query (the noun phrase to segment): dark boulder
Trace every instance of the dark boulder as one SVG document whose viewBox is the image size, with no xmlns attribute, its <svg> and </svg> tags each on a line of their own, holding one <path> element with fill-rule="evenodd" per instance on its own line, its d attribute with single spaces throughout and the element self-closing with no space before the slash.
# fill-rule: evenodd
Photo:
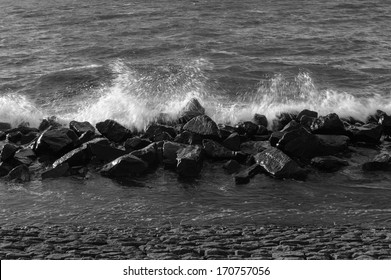
<svg viewBox="0 0 391 280">
<path fill-rule="evenodd" d="M 101 170 L 101 174 L 108 177 L 120 179 L 123 178 L 130 178 L 143 173 L 147 170 L 148 166 L 146 162 L 142 160 L 137 157 L 130 154 L 127 154 L 120 157 L 105 165 Z"/>
<path fill-rule="evenodd" d="M 183 130 L 185 130 L 195 134 L 197 134 L 204 138 L 214 139 L 218 139 L 220 138 L 219 133 L 219 129 L 216 123 L 209 117 L 205 115 L 201 115 L 192 119 L 183 126 Z"/>
<path fill-rule="evenodd" d="M 21 148 L 13 144 L 8 143 L 3 146 L 0 156 L 0 160 L 3 162 L 6 161 L 11 158 L 13 158 L 16 152 L 17 151 Z"/>
<path fill-rule="evenodd" d="M 254 156 L 256 163 L 260 165 L 266 172 L 273 176 L 277 178 L 292 178 L 301 180 L 305 179 L 307 174 L 306 170 L 305 170 L 298 166 L 298 164 L 280 150 L 276 148 L 272 147 Z"/>
<path fill-rule="evenodd" d="M 53 129 L 57 129 L 62 127 L 62 124 L 60 124 L 55 116 L 53 116 L 46 119 L 43 119 L 38 128 L 38 130 L 42 132 L 43 131 L 47 130 L 49 128 Z"/>
<path fill-rule="evenodd" d="M 13 132 L 11 132 L 7 134 L 6 139 L 8 142 L 17 143 L 20 141 L 23 135 L 21 132 L 17 131 Z"/>
<path fill-rule="evenodd" d="M 26 134 L 23 134 L 20 139 L 20 143 L 21 145 L 25 145 L 31 143 L 37 139 L 39 137 L 40 133 L 35 131 L 32 131 Z"/>
<path fill-rule="evenodd" d="M 300 124 L 309 129 L 311 129 L 311 124 L 315 122 L 316 118 L 311 117 L 304 115 L 300 118 L 300 121 L 299 119 Z"/>
<path fill-rule="evenodd" d="M 235 133 L 237 132 L 231 134 L 223 141 L 222 145 L 230 150 L 235 151 L 239 151 L 240 149 L 241 139 L 238 133 Z"/>
<path fill-rule="evenodd" d="M 69 124 L 70 129 L 71 129 L 79 136 L 80 136 L 84 133 L 89 131 L 95 134 L 95 127 L 90 123 L 86 121 L 84 122 L 71 121 Z"/>
<path fill-rule="evenodd" d="M 276 115 L 276 119 L 273 120 L 273 127 L 272 125 L 273 131 L 278 131 L 282 129 L 290 122 L 296 118 L 297 117 L 293 114 L 291 113 L 282 112 L 284 113 L 280 113 L 277 117 Z"/>
<path fill-rule="evenodd" d="M 254 155 L 262 151 L 263 151 L 271 146 L 269 142 L 270 141 L 249 141 L 242 143 L 240 146 L 240 151 L 246 154 L 250 155 Z"/>
<path fill-rule="evenodd" d="M 168 142 L 164 142 L 163 147 L 163 163 L 167 165 L 168 166 L 176 166 L 177 164 L 177 152 L 181 149 L 187 146 L 187 145 L 179 143 L 174 142 L 170 142 L 166 141 Z"/>
<path fill-rule="evenodd" d="M 67 163 L 70 168 L 77 166 L 83 166 L 87 164 L 88 164 L 91 159 L 92 156 L 89 149 L 87 144 L 84 144 L 84 145 L 67 153 L 60 158 L 55 161 L 52 166 L 53 168 L 64 163 Z"/>
<path fill-rule="evenodd" d="M 144 148 L 152 143 L 150 140 L 142 138 L 135 136 L 137 137 L 129 138 L 127 139 L 124 144 L 125 150 L 130 152 L 136 150 L 138 150 Z"/>
<path fill-rule="evenodd" d="M 34 152 L 31 148 L 22 148 L 15 153 L 14 158 L 16 160 L 21 164 L 27 165 L 28 166 L 32 164 L 36 158 L 36 156 Z"/>
<path fill-rule="evenodd" d="M 366 123 L 379 123 L 380 118 L 384 115 L 386 115 L 386 113 L 384 111 L 380 110 L 375 110 L 377 111 L 373 114 L 368 116 L 366 120 Z"/>
<path fill-rule="evenodd" d="M 197 146 L 188 146 L 182 148 L 178 150 L 177 155 L 177 165 L 176 169 L 178 174 L 182 177 L 195 177 L 199 175 L 201 171 L 202 167 L 202 151 L 201 147 Z"/>
<path fill-rule="evenodd" d="M 202 142 L 203 148 L 207 156 L 208 156 L 215 159 L 230 159 L 235 158 L 236 154 L 237 153 L 226 148 L 220 144 L 212 140 L 208 139 L 204 139 Z"/>
<path fill-rule="evenodd" d="M 70 175 L 70 168 L 68 164 L 68 163 L 65 162 L 65 163 L 58 165 L 55 168 L 51 167 L 43 172 L 41 175 L 42 180 L 43 179 L 54 178 L 62 177 Z"/>
<path fill-rule="evenodd" d="M 35 146 L 35 153 L 39 156 L 44 154 L 55 155 L 63 154 L 67 152 L 73 148 L 78 138 L 76 134 L 71 130 L 67 128 L 61 128 L 57 129 L 47 130 L 42 133 L 36 141 Z"/>
<path fill-rule="evenodd" d="M 350 143 L 350 139 L 348 136 L 342 135 L 324 135 L 318 134 L 317 137 L 320 141 L 321 147 L 321 155 L 330 155 L 345 151 L 348 147 L 349 141 Z"/>
<path fill-rule="evenodd" d="M 391 154 L 387 152 L 382 152 L 374 157 L 371 161 L 367 162 L 362 165 L 362 169 L 366 171 L 387 171 L 391 170 Z"/>
<path fill-rule="evenodd" d="M 4 162 L 0 162 L 0 177 L 3 177 L 7 175 L 14 167 L 14 166 L 8 163 Z"/>
<path fill-rule="evenodd" d="M 382 126 L 383 130 L 383 134 L 386 136 L 391 136 L 391 116 L 386 115 L 388 114 L 384 114 L 380 116 L 379 120 L 379 124 Z"/>
<path fill-rule="evenodd" d="M 29 169 L 26 165 L 22 164 L 12 169 L 7 176 L 8 180 L 10 180 L 21 183 L 30 181 L 30 173 Z"/>
<path fill-rule="evenodd" d="M 361 126 L 357 126 L 353 127 L 353 126 L 349 128 L 349 132 L 351 132 L 352 136 L 352 140 L 356 142 L 362 142 L 376 144 L 380 142 L 380 139 L 382 135 L 383 129 L 382 125 L 371 123 Z"/>
<path fill-rule="evenodd" d="M 100 122 L 96 124 L 96 128 L 100 133 L 111 141 L 119 143 L 124 141 L 129 138 L 132 137 L 132 132 L 117 122 L 113 120 L 108 119 L 103 122 Z"/>
<path fill-rule="evenodd" d="M 258 125 L 258 129 L 256 135 L 255 135 L 252 137 L 261 136 L 269 135 L 270 133 L 268 129 L 267 128 L 267 127 L 260 125 Z"/>
<path fill-rule="evenodd" d="M 257 134 L 259 126 L 252 122 L 247 121 L 245 122 L 241 122 L 237 124 L 235 128 L 237 133 L 242 134 L 240 135 L 245 135 L 250 138 L 256 134 Z"/>
<path fill-rule="evenodd" d="M 269 140 L 271 146 L 275 147 L 280 140 L 284 135 L 285 133 L 280 131 L 276 131 L 274 132 L 270 135 Z"/>
<path fill-rule="evenodd" d="M 185 123 L 189 121 L 193 118 L 205 114 L 205 110 L 204 108 L 196 98 L 193 98 L 189 100 L 189 101 L 181 111 L 179 115 L 179 120 L 181 123 Z"/>
<path fill-rule="evenodd" d="M 95 160 L 106 162 L 112 161 L 117 158 L 126 154 L 127 154 L 127 152 L 123 150 L 110 146 L 108 140 L 103 138 L 98 138 L 90 141 L 86 143 L 92 156 L 93 156 Z"/>
<path fill-rule="evenodd" d="M 237 173 L 241 168 L 241 166 L 239 162 L 235 160 L 228 160 L 223 166 L 223 167 L 227 172 L 229 174 Z"/>
<path fill-rule="evenodd" d="M 258 164 L 256 163 L 251 166 L 239 172 L 234 175 L 234 179 L 236 184 L 245 184 L 249 183 L 250 179 L 256 175 L 262 172 L 262 167 Z"/>
<path fill-rule="evenodd" d="M 6 139 L 6 135 L 7 135 L 4 131 L 0 131 L 0 141 L 4 141 Z"/>
<path fill-rule="evenodd" d="M 338 115 L 334 113 L 332 113 L 325 116 L 321 116 L 314 120 L 310 127 L 312 132 L 316 134 L 324 134 L 341 135 L 345 135 L 346 133 L 345 127 L 343 123 L 340 119 Z"/>
<path fill-rule="evenodd" d="M 153 141 L 157 142 L 162 141 L 173 141 L 174 138 L 168 133 L 167 132 L 163 132 L 157 135 L 153 138 Z"/>
<path fill-rule="evenodd" d="M 0 122 L 0 131 L 6 131 L 10 129 L 11 129 L 11 125 L 10 123 Z"/>
<path fill-rule="evenodd" d="M 266 116 L 264 115 L 258 114 L 256 113 L 253 118 L 253 120 L 252 120 L 255 124 L 260 125 L 267 128 L 268 125 L 268 121 Z"/>
<path fill-rule="evenodd" d="M 334 156 L 324 156 L 322 157 L 316 157 L 311 160 L 311 164 L 318 169 L 325 172 L 333 172 L 337 171 L 341 168 L 349 165 L 347 161 L 341 159 Z"/>
<path fill-rule="evenodd" d="M 100 138 L 95 133 L 89 130 L 79 136 L 75 144 L 76 147 L 83 145 L 83 144 L 88 142 L 96 138 Z"/>
<path fill-rule="evenodd" d="M 183 132 L 177 135 L 173 141 L 179 143 L 193 145 L 202 143 L 202 137 L 199 135 L 192 133 L 188 131 L 183 131 Z"/>
<path fill-rule="evenodd" d="M 155 143 L 151 143 L 151 144 L 141 149 L 131 152 L 130 154 L 137 157 L 142 160 L 146 162 L 149 166 L 153 166 L 158 164 L 158 159 L 157 148 Z"/>
<path fill-rule="evenodd" d="M 175 128 L 170 126 L 158 124 L 152 124 L 148 126 L 145 132 L 144 137 L 148 138 L 153 141 L 159 141 L 161 140 L 156 140 L 155 137 L 160 137 L 158 136 L 165 133 L 172 137 L 173 138 L 175 138 L 177 133 L 176 132 Z"/>
<path fill-rule="evenodd" d="M 306 109 L 303 110 L 298 114 L 296 119 L 299 121 L 300 121 L 303 116 L 306 116 L 312 118 L 316 118 L 318 117 L 318 113 L 317 112 Z"/>
</svg>

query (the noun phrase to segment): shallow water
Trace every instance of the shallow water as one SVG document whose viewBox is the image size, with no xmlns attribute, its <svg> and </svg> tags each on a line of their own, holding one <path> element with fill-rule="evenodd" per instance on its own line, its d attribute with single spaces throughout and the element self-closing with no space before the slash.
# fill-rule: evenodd
<svg viewBox="0 0 391 280">
<path fill-rule="evenodd" d="M 207 113 L 218 123 L 232 123 L 250 119 L 254 113 L 266 114 L 270 120 L 279 112 L 289 110 L 314 109 L 323 114 L 333 112 L 363 120 L 378 108 L 391 114 L 391 5 L 386 1 L 351 1 L 347 4 L 340 1 L 280 0 L 274 1 L 234 0 L 190 1 L 108 1 L 98 0 L 78 1 L 68 0 L 28 1 L 0 0 L 0 121 L 10 122 L 15 126 L 24 121 L 36 126 L 44 116 L 55 115 L 65 122 L 74 119 L 95 123 L 111 117 L 127 126 L 142 129 L 161 112 L 175 116 L 190 97 L 197 97 L 205 107 Z M 0 223 L 102 223 L 121 224 L 145 223 L 155 225 L 163 223 L 327 223 L 363 223 L 390 224 L 390 173 L 363 174 L 358 165 L 370 156 L 362 156 L 338 174 L 313 174 L 307 182 L 277 181 L 259 174 L 246 186 L 235 186 L 230 176 L 223 173 L 220 165 L 207 165 L 196 182 L 180 182 L 172 172 L 160 170 L 137 180 L 137 186 L 127 186 L 101 177 L 93 172 L 87 180 L 72 178 L 43 181 L 36 179 L 24 186 L 0 181 Z"/>
</svg>

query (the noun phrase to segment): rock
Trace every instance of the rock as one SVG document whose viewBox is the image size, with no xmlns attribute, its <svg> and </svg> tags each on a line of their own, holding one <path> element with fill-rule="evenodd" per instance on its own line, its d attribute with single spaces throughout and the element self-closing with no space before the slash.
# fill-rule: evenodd
<svg viewBox="0 0 391 280">
<path fill-rule="evenodd" d="M 330 155 L 342 152 L 348 148 L 348 143 L 350 142 L 350 138 L 348 136 L 342 135 L 322 135 L 318 134 L 317 137 L 320 141 L 321 146 L 320 155 Z"/>
<path fill-rule="evenodd" d="M 194 177 L 198 176 L 201 171 L 202 167 L 202 149 L 198 146 L 188 146 L 182 148 L 178 150 L 177 155 L 177 167 L 176 169 L 178 174 L 182 177 Z"/>
<path fill-rule="evenodd" d="M 4 131 L 0 131 L 0 141 L 4 141 L 6 138 L 6 133 Z"/>
<path fill-rule="evenodd" d="M 155 142 L 164 141 L 173 141 L 173 137 L 168 133 L 167 132 L 163 132 L 159 134 L 154 137 L 153 139 Z"/>
<path fill-rule="evenodd" d="M 26 165 L 28 166 L 32 164 L 36 158 L 36 156 L 34 152 L 31 148 L 22 148 L 15 153 L 14 158 L 16 160 L 22 164 Z"/>
<path fill-rule="evenodd" d="M 108 119 L 103 122 L 100 122 L 96 124 L 96 128 L 100 133 L 111 141 L 119 143 L 124 141 L 129 138 L 132 137 L 132 132 L 117 122 L 113 120 Z"/>
<path fill-rule="evenodd" d="M 256 124 L 259 125 L 263 126 L 267 128 L 268 126 L 268 121 L 265 115 L 257 114 L 257 112 L 254 116 L 252 121 Z"/>
<path fill-rule="evenodd" d="M 299 121 L 300 121 L 303 116 L 306 116 L 312 118 L 318 118 L 318 114 L 317 112 L 306 109 L 303 110 L 298 114 L 296 119 Z"/>
<path fill-rule="evenodd" d="M 148 167 L 147 163 L 137 157 L 130 154 L 127 154 L 120 157 L 105 165 L 101 170 L 102 175 L 114 178 L 127 178 L 135 176 L 140 174 L 146 171 Z"/>
<path fill-rule="evenodd" d="M 106 162 L 108 161 L 112 161 L 117 158 L 126 154 L 127 154 L 127 152 L 123 150 L 119 149 L 109 146 L 109 141 L 108 143 L 107 139 L 102 138 L 98 138 L 88 142 L 87 145 L 88 146 L 92 156 L 96 158 L 95 159 Z"/>
<path fill-rule="evenodd" d="M 256 135 L 253 136 L 253 138 L 259 136 L 264 136 L 269 135 L 269 131 L 268 131 L 267 127 L 260 125 L 258 125 L 258 129 Z"/>
<path fill-rule="evenodd" d="M 204 138 L 214 139 L 218 139 L 220 138 L 219 133 L 219 129 L 215 122 L 212 119 L 205 115 L 201 115 L 192 119 L 183 126 L 183 129 L 190 132 L 197 134 L 203 137 Z"/>
<path fill-rule="evenodd" d="M 247 122 L 242 122 L 238 124 L 237 123 L 236 130 L 237 132 L 242 135 L 246 135 L 247 137 L 251 137 L 258 133 L 258 125 L 252 122 L 246 121 Z"/>
<path fill-rule="evenodd" d="M 53 129 L 61 128 L 63 126 L 56 120 L 58 119 L 54 116 L 48 118 L 47 119 L 43 119 L 38 128 L 41 132 L 46 130 L 51 127 Z"/>
<path fill-rule="evenodd" d="M 8 177 L 9 180 L 13 180 L 17 182 L 26 182 L 30 181 L 30 174 L 29 169 L 26 165 L 22 164 L 14 168 L 9 172 Z"/>
<path fill-rule="evenodd" d="M 240 151 L 246 154 L 250 155 L 254 155 L 270 147 L 270 145 L 269 141 L 249 141 L 242 143 L 240 146 Z"/>
<path fill-rule="evenodd" d="M 341 159 L 333 156 L 324 156 L 322 157 L 316 157 L 311 160 L 311 164 L 318 169 L 322 171 L 329 172 L 333 172 L 337 171 L 342 167 L 347 166 L 349 165 L 347 161 Z"/>
<path fill-rule="evenodd" d="M 11 129 L 11 125 L 10 123 L 0 122 L 0 131 L 6 131 L 10 129 Z"/>
<path fill-rule="evenodd" d="M 199 102 L 196 98 L 192 98 L 185 106 L 181 111 L 179 115 L 179 120 L 181 123 L 185 123 L 189 121 L 193 118 L 205 114 L 205 110 L 204 108 Z"/>
<path fill-rule="evenodd" d="M 3 162 L 0 162 L 0 177 L 4 177 L 5 176 L 14 168 L 11 164 Z"/>
<path fill-rule="evenodd" d="M 273 130 L 278 130 L 278 131 L 282 129 L 290 122 L 295 119 L 295 115 L 290 113 L 284 113 L 286 112 L 282 113 L 275 117 L 277 118 L 273 120 Z"/>
<path fill-rule="evenodd" d="M 391 117 L 384 113 L 384 114 L 381 115 L 378 122 L 382 127 L 383 129 L 383 134 L 387 136 L 391 136 Z"/>
<path fill-rule="evenodd" d="M 94 139 L 94 138 L 98 136 L 93 132 L 91 130 L 87 130 L 87 131 L 80 135 L 77 140 L 75 146 L 77 147 L 83 145 L 83 144 L 88 142 Z"/>
<path fill-rule="evenodd" d="M 241 168 L 241 167 L 240 163 L 235 160 L 228 160 L 223 166 L 224 169 L 230 174 L 237 173 Z"/>
<path fill-rule="evenodd" d="M 173 141 L 179 143 L 194 145 L 197 144 L 201 144 L 202 142 L 202 137 L 188 131 L 183 131 L 183 132 L 177 135 Z"/>
<path fill-rule="evenodd" d="M 245 184 L 249 183 L 250 179 L 256 175 L 257 174 L 261 173 L 262 169 L 260 165 L 256 163 L 242 171 L 234 175 L 234 179 L 236 184 Z"/>
<path fill-rule="evenodd" d="M 129 138 L 125 141 L 124 146 L 125 146 L 125 150 L 130 152 L 144 148 L 152 143 L 150 140 L 141 138 L 139 137 L 132 137 L 134 138 Z"/>
<path fill-rule="evenodd" d="M 42 179 L 55 178 L 66 176 L 70 175 L 69 174 L 70 169 L 68 163 L 65 162 L 65 163 L 58 165 L 57 164 L 55 168 L 52 167 L 44 171 L 41 175 Z"/>
<path fill-rule="evenodd" d="M 260 165 L 267 172 L 271 175 L 277 178 L 292 178 L 301 180 L 306 178 L 307 172 L 296 164 L 292 159 L 277 148 L 271 147 L 260 153 L 254 156 L 256 163 Z"/>
<path fill-rule="evenodd" d="M 241 139 L 238 133 L 236 133 L 236 132 L 231 134 L 223 141 L 222 145 L 230 150 L 235 151 L 240 151 Z"/>
<path fill-rule="evenodd" d="M 7 143 L 7 144 L 4 145 L 0 155 L 0 160 L 3 162 L 8 160 L 9 159 L 13 158 L 17 150 L 18 151 L 20 148 L 16 145 Z"/>
<path fill-rule="evenodd" d="M 284 135 L 286 133 L 279 131 L 275 131 L 277 132 L 274 132 L 270 135 L 269 140 L 271 146 L 275 147 L 280 140 Z"/>
<path fill-rule="evenodd" d="M 334 113 L 332 113 L 325 116 L 321 116 L 314 120 L 314 121 L 311 125 L 311 131 L 316 134 L 324 134 L 341 135 L 345 135 L 346 131 L 343 123 L 340 119 L 338 115 Z"/>
<path fill-rule="evenodd" d="M 38 132 L 33 131 L 26 134 L 23 134 L 20 139 L 20 144 L 23 145 L 28 144 L 36 140 L 39 136 L 39 132 Z"/>
<path fill-rule="evenodd" d="M 356 142 L 363 142 L 376 144 L 380 142 L 380 139 L 382 135 L 383 129 L 382 125 L 370 123 L 362 126 L 354 127 L 350 127 L 349 130 L 352 134 L 352 140 Z"/>
<path fill-rule="evenodd" d="M 176 166 L 177 164 L 177 152 L 182 148 L 186 147 L 187 145 L 174 142 L 164 142 L 163 147 L 163 163 L 169 166 Z"/>
<path fill-rule="evenodd" d="M 21 132 L 17 131 L 9 133 L 8 133 L 6 137 L 6 139 L 8 142 L 17 143 L 20 141 L 23 135 Z"/>
<path fill-rule="evenodd" d="M 206 154 L 208 156 L 215 159 L 228 159 L 235 158 L 236 153 L 226 148 L 220 144 L 212 140 L 208 139 L 204 139 L 202 142 L 203 147 Z"/>
<path fill-rule="evenodd" d="M 91 133 L 95 134 L 95 127 L 94 127 L 88 122 L 87 121 L 83 122 L 71 121 L 69 124 L 70 129 L 71 129 L 79 136 L 88 131 L 93 132 Z"/>
<path fill-rule="evenodd" d="M 152 124 L 148 126 L 145 132 L 144 136 L 155 142 L 164 140 L 166 139 L 159 140 L 157 140 L 154 138 L 162 134 L 167 133 L 171 138 L 175 138 L 177 133 L 174 127 L 158 124 Z"/>
<path fill-rule="evenodd" d="M 309 129 L 311 129 L 311 124 L 315 122 L 316 118 L 311 117 L 304 115 L 300 118 L 299 123 L 300 121 L 300 125 L 301 124 L 305 127 Z"/>
<path fill-rule="evenodd" d="M 92 156 L 89 149 L 87 144 L 84 144 L 84 145 L 67 153 L 60 158 L 55 161 L 52 166 L 53 168 L 64 163 L 67 163 L 70 168 L 77 166 L 83 166 L 87 164 L 88 164 L 91 159 Z"/>
<path fill-rule="evenodd" d="M 155 143 L 152 143 L 146 147 L 132 152 L 130 154 L 137 157 L 142 160 L 148 163 L 149 166 L 153 166 L 159 163 L 158 162 L 157 148 Z"/>
<path fill-rule="evenodd" d="M 67 128 L 57 128 L 59 129 L 47 130 L 40 135 L 35 144 L 35 153 L 39 156 L 46 154 L 56 154 L 54 155 L 61 154 L 67 152 L 73 148 L 78 138 L 76 134 L 71 130 Z"/>
<path fill-rule="evenodd" d="M 391 170 L 391 154 L 387 152 L 382 152 L 374 157 L 372 160 L 363 164 L 362 169 L 366 171 L 378 171 L 384 170 L 382 171 Z"/>
</svg>

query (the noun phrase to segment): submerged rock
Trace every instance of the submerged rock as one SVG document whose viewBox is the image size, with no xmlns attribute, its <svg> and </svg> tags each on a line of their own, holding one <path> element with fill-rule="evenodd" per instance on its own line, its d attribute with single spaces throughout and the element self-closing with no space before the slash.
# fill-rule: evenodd
<svg viewBox="0 0 391 280">
<path fill-rule="evenodd" d="M 177 167 L 176 169 L 178 174 L 182 177 L 194 177 L 198 176 L 201 171 L 203 162 L 202 161 L 202 149 L 198 146 L 188 146 L 182 148 L 178 150 L 177 155 Z"/>
<path fill-rule="evenodd" d="M 241 167 L 240 163 L 235 160 L 228 160 L 223 166 L 223 167 L 228 173 L 229 174 L 237 173 L 241 168 Z"/>
<path fill-rule="evenodd" d="M 199 135 L 205 138 L 214 139 L 218 139 L 220 138 L 219 133 L 219 129 L 216 123 L 209 117 L 205 115 L 201 115 L 192 119 L 183 126 L 183 129 L 192 133 L 198 134 Z"/>
<path fill-rule="evenodd" d="M 273 176 L 277 178 L 292 178 L 301 180 L 306 178 L 307 172 L 303 169 L 295 162 L 288 156 L 278 149 L 273 147 L 271 147 L 260 153 L 254 156 L 256 163 L 263 167 L 266 172 Z"/>
<path fill-rule="evenodd" d="M 349 165 L 347 161 L 341 159 L 334 156 L 324 156 L 322 157 L 316 157 L 311 160 L 311 164 L 318 169 L 325 172 L 333 172 L 337 171 L 341 168 Z"/>
<path fill-rule="evenodd" d="M 30 173 L 29 169 L 26 165 L 22 164 L 12 169 L 7 176 L 9 180 L 12 180 L 18 182 L 26 182 L 30 181 Z"/>
<path fill-rule="evenodd" d="M 137 157 L 130 154 L 125 155 L 120 157 L 105 165 L 101 170 L 102 175 L 110 177 L 119 179 L 124 178 L 129 178 L 143 173 L 147 170 L 148 166 L 146 162 L 142 160 Z"/>
<path fill-rule="evenodd" d="M 117 122 L 113 120 L 108 119 L 103 122 L 100 122 L 96 124 L 96 128 L 100 133 L 111 141 L 119 143 L 124 141 L 129 138 L 132 137 L 132 132 Z"/>
</svg>

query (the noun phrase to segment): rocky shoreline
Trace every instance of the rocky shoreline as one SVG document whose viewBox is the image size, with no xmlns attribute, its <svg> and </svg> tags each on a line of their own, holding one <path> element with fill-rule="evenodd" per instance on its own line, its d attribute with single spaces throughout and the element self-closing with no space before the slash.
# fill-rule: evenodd
<svg viewBox="0 0 391 280">
<path fill-rule="evenodd" d="M 257 226 L 253 225 L 245 226 L 179 226 L 175 227 L 165 226 L 157 228 L 144 228 L 140 227 L 118 228 L 107 226 L 96 226 L 92 227 L 73 225 L 44 225 L 40 226 L 4 226 L 0 228 L 0 259 L 43 259 L 55 260 L 132 259 L 178 259 L 187 260 L 230 259 L 327 260 L 341 260 L 352 259 L 356 260 L 391 259 L 391 228 L 368 228 L 352 225 L 330 227 L 316 226 L 289 226 L 273 225 Z"/>
</svg>

